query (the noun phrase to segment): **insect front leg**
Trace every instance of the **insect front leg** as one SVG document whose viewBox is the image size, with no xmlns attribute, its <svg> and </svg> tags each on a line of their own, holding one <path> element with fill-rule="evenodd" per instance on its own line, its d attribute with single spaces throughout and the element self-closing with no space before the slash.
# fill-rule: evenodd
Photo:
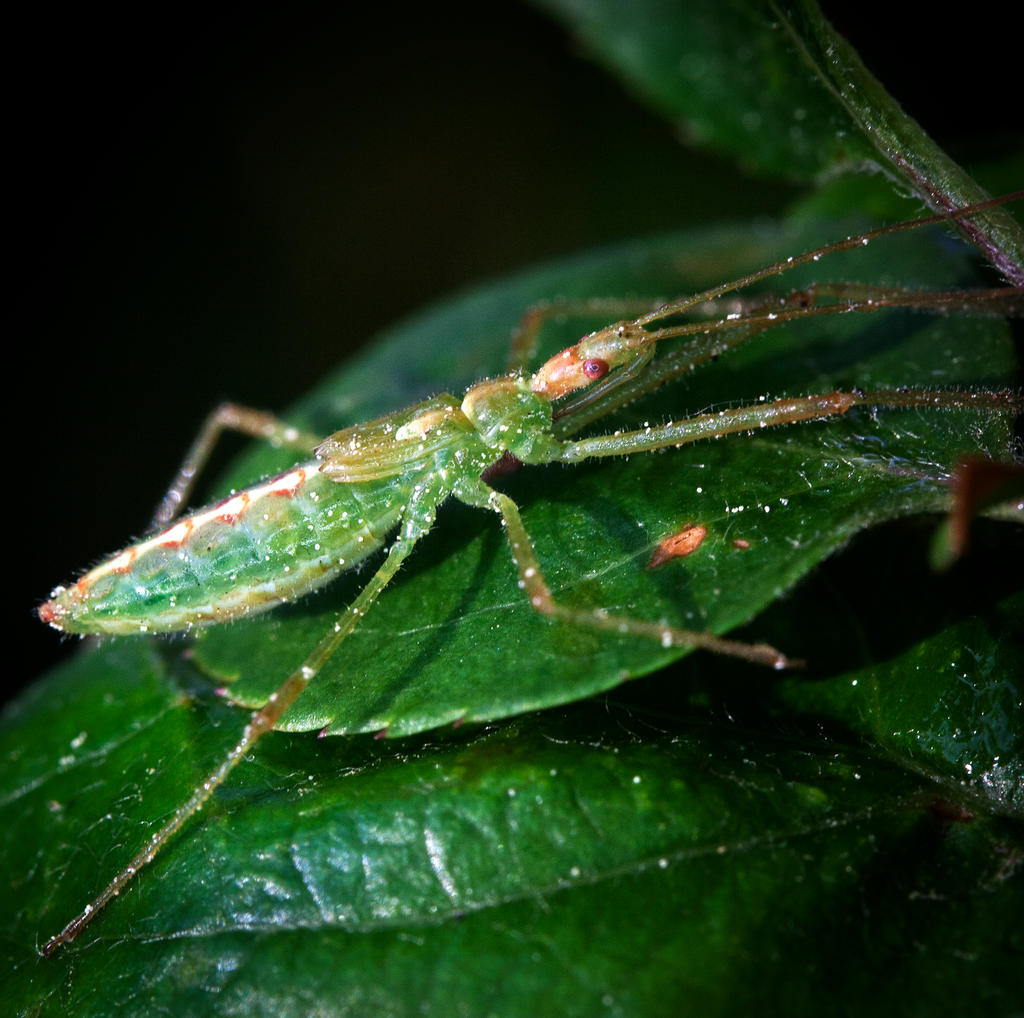
<svg viewBox="0 0 1024 1018">
<path fill-rule="evenodd" d="M 158 507 L 151 524 L 152 529 L 163 528 L 174 518 L 185 504 L 199 474 L 208 461 L 217 442 L 225 431 L 232 431 L 268 442 L 273 445 L 291 448 L 308 455 L 322 437 L 301 431 L 283 422 L 271 414 L 232 403 L 222 403 L 207 417 L 166 493 Z"/>
<path fill-rule="evenodd" d="M 592 457 L 621 456 L 679 446 L 703 439 L 840 415 L 857 406 L 904 408 L 916 407 L 974 411 L 1024 413 L 1024 395 L 1010 390 L 970 392 L 972 391 L 908 390 L 835 392 L 805 397 L 785 398 L 771 402 L 698 415 L 673 424 L 630 432 L 593 437 L 564 443 L 561 458 L 567 462 L 577 462 Z"/>
</svg>

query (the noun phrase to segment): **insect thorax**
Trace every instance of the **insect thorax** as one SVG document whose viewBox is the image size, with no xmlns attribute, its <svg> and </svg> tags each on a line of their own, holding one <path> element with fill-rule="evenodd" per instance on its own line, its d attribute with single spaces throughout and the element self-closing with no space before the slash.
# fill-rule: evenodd
<svg viewBox="0 0 1024 1018">
<path fill-rule="evenodd" d="M 461 407 L 462 412 L 472 424 L 487 447 L 499 455 L 509 452 L 524 463 L 537 463 L 548 462 L 559 457 L 562 445 L 551 435 L 552 418 L 550 402 L 532 391 L 524 377 L 513 375 L 479 382 L 468 390 Z"/>
</svg>

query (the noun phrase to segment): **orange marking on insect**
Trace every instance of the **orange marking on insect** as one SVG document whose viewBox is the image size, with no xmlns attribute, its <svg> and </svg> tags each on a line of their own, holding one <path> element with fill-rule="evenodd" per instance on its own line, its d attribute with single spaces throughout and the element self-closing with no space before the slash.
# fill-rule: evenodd
<svg viewBox="0 0 1024 1018">
<path fill-rule="evenodd" d="M 180 547 L 188 538 L 193 529 L 195 523 L 190 519 L 186 519 L 181 521 L 171 528 L 156 538 L 160 545 L 167 547 L 174 548 Z"/>
<path fill-rule="evenodd" d="M 293 498 L 306 479 L 307 475 L 305 469 L 297 468 L 274 480 L 267 487 L 268 494 L 281 495 Z"/>
<path fill-rule="evenodd" d="M 741 550 L 746 550 L 750 548 L 750 543 L 748 540 L 741 538 L 737 538 L 732 541 L 732 547 Z"/>
<path fill-rule="evenodd" d="M 57 608 L 51 600 L 40 606 L 37 611 L 38 616 L 42 622 L 52 625 L 60 619 L 63 613 Z"/>
<path fill-rule="evenodd" d="M 235 524 L 248 507 L 251 499 L 249 493 L 243 491 L 219 504 L 216 508 L 217 518 L 223 522 L 231 524 Z"/>
<path fill-rule="evenodd" d="M 647 570 L 652 570 L 672 559 L 689 556 L 699 548 L 707 534 L 707 528 L 698 524 L 689 524 L 676 533 L 661 540 L 655 549 L 647 566 Z"/>
<path fill-rule="evenodd" d="M 127 573 L 131 568 L 135 560 L 137 553 L 137 547 L 130 547 L 118 555 L 110 561 L 107 571 L 119 574 Z M 83 577 L 84 580 L 89 577 Z"/>
<path fill-rule="evenodd" d="M 590 380 L 583 370 L 577 348 L 573 346 L 565 349 L 545 363 L 532 377 L 531 386 L 534 392 L 550 400 L 554 400 L 577 390 Z"/>
</svg>

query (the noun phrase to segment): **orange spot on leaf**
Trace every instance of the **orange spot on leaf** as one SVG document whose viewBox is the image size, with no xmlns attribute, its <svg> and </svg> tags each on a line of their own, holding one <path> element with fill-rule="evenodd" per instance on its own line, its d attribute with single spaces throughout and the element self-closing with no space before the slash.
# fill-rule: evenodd
<svg viewBox="0 0 1024 1018">
<path fill-rule="evenodd" d="M 655 549 L 647 566 L 648 570 L 655 569 L 672 559 L 689 556 L 698 549 L 703 542 L 707 534 L 707 528 L 698 524 L 689 524 L 676 533 L 664 538 Z"/>
</svg>

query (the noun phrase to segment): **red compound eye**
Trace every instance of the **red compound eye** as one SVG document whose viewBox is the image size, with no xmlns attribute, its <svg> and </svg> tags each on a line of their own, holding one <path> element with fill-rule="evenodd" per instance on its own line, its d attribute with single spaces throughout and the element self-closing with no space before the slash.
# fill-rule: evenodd
<svg viewBox="0 0 1024 1018">
<path fill-rule="evenodd" d="M 596 380 L 601 378 L 609 372 L 609 364 L 601 359 L 587 359 L 582 366 L 583 371 L 589 380 Z"/>
</svg>

